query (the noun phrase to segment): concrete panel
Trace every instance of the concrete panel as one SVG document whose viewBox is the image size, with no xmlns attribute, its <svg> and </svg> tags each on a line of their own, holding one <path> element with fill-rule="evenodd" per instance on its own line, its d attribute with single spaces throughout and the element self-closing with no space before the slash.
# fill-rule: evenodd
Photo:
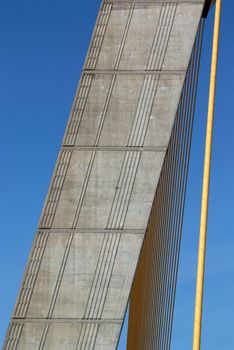
<svg viewBox="0 0 234 350">
<path fill-rule="evenodd" d="M 184 80 L 184 75 L 170 75 L 168 76 L 160 76 L 159 82 L 150 117 L 148 127 L 144 144 L 146 146 L 162 146 L 167 147 L 171 133 L 174 121 L 174 117 L 176 113 L 177 109 L 178 102 L 181 92 L 182 87 Z"/>
<path fill-rule="evenodd" d="M 183 4 L 178 4 L 174 21 L 165 57 L 163 64 L 163 70 L 186 70 L 188 66 L 189 60 L 194 42 L 196 33 L 200 19 L 203 8 L 203 4 L 190 4 L 187 3 Z"/>
<path fill-rule="evenodd" d="M 101 152 L 96 152 L 96 154 L 90 178 L 79 217 L 77 227 L 82 228 L 104 228 L 106 227 L 111 206 L 114 196 L 124 156 L 124 152 L 100 151 Z"/>
<path fill-rule="evenodd" d="M 134 274 L 140 251 L 143 239 L 143 234 L 123 234 L 121 237 L 118 250 L 115 261 L 106 298 L 105 305 L 102 316 L 103 318 L 112 319 L 122 319 L 124 315 L 126 307 L 126 300 L 128 299 Z"/>
<path fill-rule="evenodd" d="M 111 12 L 104 39 L 101 47 L 101 51 L 99 55 L 96 69 L 115 69 L 123 37 L 129 14 L 130 9 L 130 5 L 124 5 L 120 6 L 118 5 L 114 5 Z"/>
<path fill-rule="evenodd" d="M 65 249 L 68 239 L 68 234 L 57 235 L 51 234 L 48 239 L 38 275 L 36 281 L 31 299 L 28 307 L 27 317 L 35 317 L 40 318 L 47 317 L 53 295 L 59 272 L 61 267 L 62 261 L 64 255 Z"/>
<path fill-rule="evenodd" d="M 27 323 L 23 325 L 23 327 L 18 346 L 17 345 L 17 350 L 38 350 L 39 348 L 40 343 L 44 327 L 44 324 L 36 323 Z M 13 348 L 8 348 L 11 349 Z"/>
<path fill-rule="evenodd" d="M 161 9 L 161 5 L 155 5 L 153 4 L 144 8 L 137 5 L 135 6 L 127 36 L 120 63 L 120 69 L 134 69 L 145 70 L 147 65 L 155 33 L 159 19 Z"/>
<path fill-rule="evenodd" d="M 96 341 L 94 348 L 94 350 L 115 350 L 116 348 L 121 327 L 121 325 L 117 324 L 113 324 L 109 323 L 111 324 L 100 324 L 99 329 Z"/>
<path fill-rule="evenodd" d="M 118 75 L 116 78 L 111 99 L 109 105 L 100 140 L 100 146 L 127 146 L 128 140 L 134 117 L 136 112 L 136 108 L 139 97 L 143 79 L 143 77 L 138 75 Z"/>
<path fill-rule="evenodd" d="M 81 324 L 77 323 L 52 323 L 49 327 L 48 333 L 46 339 L 44 349 L 53 350 L 76 350 L 77 339 L 81 329 Z"/>
<path fill-rule="evenodd" d="M 163 152 L 144 152 L 142 155 L 138 171 L 134 185 L 124 227 L 124 229 L 146 229 L 154 195 L 156 190 L 157 183 L 159 178 L 164 157 L 165 153 Z"/>
<path fill-rule="evenodd" d="M 106 75 L 98 74 L 93 77 L 91 86 L 83 114 L 79 127 L 78 135 L 75 144 L 79 146 L 85 146 L 89 145 L 93 146 L 94 144 L 98 129 L 102 121 L 105 104 L 108 94 L 110 87 L 111 75 Z"/>
<path fill-rule="evenodd" d="M 73 239 L 61 284 L 54 310 L 53 315 L 54 318 L 83 318 L 85 311 L 93 280 L 95 271 L 100 253 L 103 242 L 104 234 L 92 234 L 86 233 L 84 234 L 75 234 Z"/>
<path fill-rule="evenodd" d="M 75 216 L 79 203 L 82 199 L 82 191 L 87 173 L 91 156 L 91 152 L 87 151 L 80 151 L 78 152 L 73 152 L 71 158 L 70 165 L 66 174 L 64 184 L 61 193 L 59 203 L 57 208 L 52 226 L 54 228 L 70 228 L 72 227 Z"/>
</svg>

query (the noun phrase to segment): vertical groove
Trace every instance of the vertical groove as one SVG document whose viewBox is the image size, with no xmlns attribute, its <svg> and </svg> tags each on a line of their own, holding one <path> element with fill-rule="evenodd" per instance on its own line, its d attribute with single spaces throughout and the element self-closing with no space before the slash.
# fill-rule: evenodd
<svg viewBox="0 0 234 350">
<path fill-rule="evenodd" d="M 99 259 L 93 281 L 86 307 L 84 318 L 87 319 L 91 319 L 100 318 L 101 316 L 100 310 L 104 309 L 103 308 L 105 298 L 107 291 L 106 285 L 107 286 L 111 277 L 111 271 L 112 271 L 120 239 L 120 234 L 105 234 L 102 248 L 100 254 Z"/>
<path fill-rule="evenodd" d="M 53 220 L 57 207 L 60 196 L 65 178 L 67 172 L 71 157 L 72 152 L 70 151 L 62 151 L 59 157 L 58 163 L 57 163 L 54 175 L 53 176 L 52 184 L 51 184 L 42 214 L 40 221 L 39 227 L 42 228 L 50 228 L 52 224 Z"/>
<path fill-rule="evenodd" d="M 166 49 L 169 39 L 175 15 L 177 4 L 163 4 L 161 8 L 158 24 L 156 30 L 152 47 L 151 52 L 147 65 L 146 70 L 161 70 L 166 51 Z"/>
<path fill-rule="evenodd" d="M 81 119 L 82 119 L 83 114 L 86 104 L 91 86 L 92 82 L 93 76 L 89 74 L 83 74 L 79 84 L 72 108 L 71 116 L 70 116 L 65 133 L 63 144 L 67 146 L 71 146 L 74 145 L 76 138 Z"/>
<path fill-rule="evenodd" d="M 38 273 L 43 256 L 48 238 L 48 232 L 44 233 L 45 232 L 38 232 L 33 248 L 32 254 L 31 254 L 24 281 L 21 290 L 19 298 L 18 298 L 14 314 L 14 317 L 18 318 L 26 316 L 28 305 L 29 305 L 33 290 Z"/>
<path fill-rule="evenodd" d="M 102 8 L 100 12 L 98 20 L 97 19 L 96 29 L 94 33 L 89 51 L 87 60 L 85 65 L 86 69 L 95 69 L 97 63 L 101 48 L 104 37 L 109 20 L 112 7 L 112 4 L 103 4 Z"/>
<path fill-rule="evenodd" d="M 99 327 L 99 325 L 95 324 L 82 324 L 82 326 L 80 334 L 77 342 L 76 349 L 77 350 L 93 350 L 95 347 L 95 343 Z"/>
<path fill-rule="evenodd" d="M 120 46 L 119 52 L 115 63 L 115 67 L 114 70 L 117 70 L 119 67 L 120 62 L 122 54 L 126 40 L 129 29 L 133 14 L 135 5 L 133 4 L 131 4 L 127 20 L 124 31 L 122 39 Z"/>
<path fill-rule="evenodd" d="M 82 205 L 86 191 L 90 177 L 92 170 L 96 154 L 96 151 L 93 151 L 91 154 L 87 170 L 85 178 L 83 183 L 81 192 L 74 217 L 72 228 L 74 228 L 77 226 L 80 213 Z"/>
<path fill-rule="evenodd" d="M 140 152 L 130 151 L 131 152 L 126 152 L 121 170 L 120 175 L 112 205 L 111 211 L 108 219 L 107 228 L 114 229 L 118 229 L 123 228 L 124 219 L 126 214 L 126 212 L 130 198 L 131 191 L 133 186 L 138 167 L 140 160 L 141 154 Z"/>
<path fill-rule="evenodd" d="M 49 329 L 49 324 L 45 324 L 42 335 L 40 343 L 38 350 L 43 350 L 44 348 L 44 347 L 46 340 Z"/>
<path fill-rule="evenodd" d="M 73 238 L 73 234 L 72 232 L 69 236 L 63 258 L 59 273 L 57 279 L 53 294 L 53 296 L 50 305 L 47 317 L 51 319 L 52 315 L 55 305 L 59 290 L 65 268 L 67 260 L 70 250 Z"/>
<path fill-rule="evenodd" d="M 17 323 L 13 323 L 10 325 L 10 329 L 8 334 L 7 335 L 5 343 L 3 346 L 3 350 L 16 350 L 18 346 L 20 335 L 22 331 L 23 327 L 23 324 Z"/>
</svg>

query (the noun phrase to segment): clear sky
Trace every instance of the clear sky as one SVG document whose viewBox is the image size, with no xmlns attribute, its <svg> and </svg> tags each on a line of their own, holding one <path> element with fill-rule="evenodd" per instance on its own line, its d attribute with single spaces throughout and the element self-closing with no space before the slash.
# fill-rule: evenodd
<svg viewBox="0 0 234 350">
<path fill-rule="evenodd" d="M 0 249 L 0 343 L 2 343 L 20 284 L 56 159 L 94 24 L 101 0 L 84 1 L 78 0 L 49 0 L 32 1 L 26 0 L 0 0 L 0 114 L 1 118 L 0 141 L 0 164 L 1 168 L 0 187 L 0 214 L 1 226 Z M 234 1 L 223 1 L 215 119 L 208 237 L 202 348 L 206 350 L 234 350 L 234 115 L 233 111 L 234 99 Z M 197 254 L 204 144 L 213 18 L 213 10 L 206 23 L 192 148 L 179 273 L 172 343 L 172 350 L 191 350 L 192 336 Z M 126 327 L 121 340 L 119 349 L 125 349 Z"/>
</svg>

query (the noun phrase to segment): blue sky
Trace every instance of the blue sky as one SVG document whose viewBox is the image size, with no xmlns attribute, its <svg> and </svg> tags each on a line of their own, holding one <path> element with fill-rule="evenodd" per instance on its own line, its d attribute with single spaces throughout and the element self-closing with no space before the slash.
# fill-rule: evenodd
<svg viewBox="0 0 234 350">
<path fill-rule="evenodd" d="M 25 266 L 53 169 L 80 74 L 99 6 L 100 0 L 85 2 L 76 0 L 58 1 L 0 0 L 0 116 L 1 120 L 0 139 L 1 146 L 0 163 L 1 168 L 0 183 L 0 215 L 1 225 L 0 248 L 0 343 L 3 341 Z M 234 155 L 234 115 L 233 111 L 234 89 L 234 35 L 233 24 L 234 2 L 224 0 L 223 4 L 215 118 L 208 237 L 202 345 L 205 350 L 234 350 Z M 179 272 L 172 343 L 172 350 L 187 350 L 191 348 L 199 223 L 202 173 L 210 62 L 213 16 L 213 10 L 206 22 L 193 139 Z M 123 333 L 119 348 L 123 350 L 126 337 Z"/>
</svg>

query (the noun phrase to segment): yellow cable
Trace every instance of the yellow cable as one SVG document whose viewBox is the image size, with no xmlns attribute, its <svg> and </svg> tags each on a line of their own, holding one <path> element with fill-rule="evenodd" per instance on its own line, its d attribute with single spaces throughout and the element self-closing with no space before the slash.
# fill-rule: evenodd
<svg viewBox="0 0 234 350">
<path fill-rule="evenodd" d="M 194 323 L 193 346 L 193 350 L 200 350 L 201 340 L 202 309 L 203 300 L 204 278 L 205 257 L 206 245 L 207 220 L 208 210 L 209 189 L 210 175 L 210 169 L 212 145 L 213 124 L 214 114 L 215 93 L 218 52 L 220 22 L 221 8 L 221 0 L 216 0 L 216 4 L 214 26 L 212 57 L 210 80 L 208 111 L 207 121 L 206 140 L 205 150 L 204 169 L 203 180 L 202 201 L 201 208 L 200 231 L 197 274 L 196 297 L 195 308 Z"/>
</svg>

